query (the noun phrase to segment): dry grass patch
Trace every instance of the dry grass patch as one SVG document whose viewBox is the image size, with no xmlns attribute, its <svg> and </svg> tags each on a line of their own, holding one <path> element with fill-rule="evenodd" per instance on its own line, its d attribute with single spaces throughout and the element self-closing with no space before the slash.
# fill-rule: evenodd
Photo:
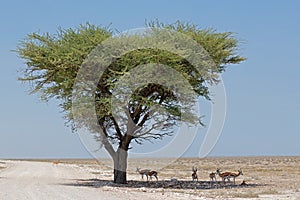
<svg viewBox="0 0 300 200">
<path fill-rule="evenodd" d="M 265 190 L 259 193 L 259 195 L 272 195 L 279 194 L 279 192 L 273 189 L 267 189 L 269 190 Z"/>
<path fill-rule="evenodd" d="M 287 191 L 292 191 L 299 192 L 300 184 L 300 157 L 236 157 L 230 158 L 223 157 L 219 158 L 182 158 L 177 160 L 160 158 L 156 159 L 147 158 L 143 159 L 136 159 L 130 158 L 128 161 L 128 179 L 129 183 L 126 185 L 115 185 L 112 183 L 113 175 L 113 164 L 111 159 L 105 159 L 98 161 L 90 159 L 84 159 L 78 160 L 74 159 L 66 160 L 60 159 L 60 163 L 81 168 L 95 176 L 95 181 L 82 181 L 82 185 L 86 185 L 92 187 L 98 187 L 111 190 L 118 189 L 130 190 L 140 192 L 160 192 L 173 193 L 219 199 L 234 198 L 240 198 L 251 199 L 258 198 L 262 195 L 274 195 L 275 200 L 278 195 L 284 194 Z M 235 186 L 232 182 L 225 184 L 221 183 L 221 178 L 217 175 L 217 182 L 210 183 L 209 173 L 214 172 L 218 167 L 223 171 L 237 172 L 238 169 L 242 169 L 244 175 L 237 177 Z M 158 171 L 158 182 L 154 181 L 149 182 L 142 180 L 140 175 L 136 171 L 137 167 L 150 169 Z M 197 167 L 199 182 L 192 182 L 192 166 Z M 176 178 L 179 182 L 171 182 L 171 178 Z M 246 185 L 241 186 L 242 181 L 246 181 Z M 287 177 L 286 174 L 292 174 Z"/>
<path fill-rule="evenodd" d="M 232 193 L 229 195 L 233 198 L 259 198 L 261 194 L 262 195 L 275 195 L 279 194 L 279 192 L 273 189 L 267 189 L 265 190 L 264 190 L 260 192 L 255 191 L 251 190 L 252 191 L 240 192 Z"/>
<path fill-rule="evenodd" d="M 259 195 L 255 193 L 234 193 L 230 195 L 232 196 L 230 197 L 235 198 L 259 198 Z"/>
</svg>

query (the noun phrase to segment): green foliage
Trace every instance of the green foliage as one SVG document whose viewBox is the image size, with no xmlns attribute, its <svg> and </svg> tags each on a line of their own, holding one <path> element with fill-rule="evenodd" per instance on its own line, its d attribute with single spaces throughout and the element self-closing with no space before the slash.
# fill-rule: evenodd
<svg viewBox="0 0 300 200">
<path fill-rule="evenodd" d="M 33 33 L 28 35 L 27 38 L 22 41 L 16 50 L 20 57 L 26 60 L 26 67 L 23 71 L 23 76 L 18 80 L 31 82 L 33 87 L 31 92 L 34 93 L 39 91 L 42 92 L 42 98 L 47 101 L 52 98 L 56 98 L 65 100 L 70 97 L 75 78 L 82 63 L 93 49 L 100 43 L 112 35 L 112 32 L 107 28 L 96 27 L 96 26 L 89 24 L 82 25 L 77 29 L 62 29 L 60 28 L 56 34 L 52 36 L 48 33 L 44 34 Z"/>
<path fill-rule="evenodd" d="M 156 21 L 147 25 L 154 31 L 162 28 L 178 32 L 188 36 L 197 42 L 206 50 L 216 66 L 208 72 L 200 72 L 196 70 L 194 66 L 185 59 L 174 53 L 158 49 L 140 49 L 129 52 L 112 62 L 99 81 L 95 95 L 96 112 L 99 124 L 102 129 L 105 136 L 113 142 L 122 141 L 128 132 L 128 126 L 126 129 L 126 124 L 119 124 L 112 115 L 112 109 L 110 103 L 113 91 L 118 81 L 132 69 L 139 65 L 150 63 L 163 64 L 171 67 L 181 74 L 189 83 L 194 91 L 198 96 L 202 96 L 209 100 L 208 84 L 213 84 L 218 82 L 218 76 L 214 76 L 223 72 L 229 64 L 236 64 L 246 59 L 237 54 L 238 41 L 231 32 L 219 33 L 212 29 L 200 29 L 196 26 L 192 24 L 177 22 L 173 24 L 163 24 Z M 42 99 L 46 101 L 53 98 L 61 100 L 60 106 L 66 114 L 67 118 L 72 121 L 72 92 L 75 79 L 80 68 L 92 50 L 102 42 L 111 37 L 114 33 L 107 27 L 99 27 L 87 23 L 76 29 L 59 29 L 55 35 L 34 33 L 30 34 L 21 42 L 16 51 L 20 57 L 26 61 L 26 65 L 22 72 L 22 76 L 20 80 L 32 83 L 32 93 L 37 92 L 41 92 Z M 165 135 L 169 135 L 168 128 L 173 125 L 184 115 L 187 121 L 193 122 L 197 121 L 190 113 L 188 99 L 186 99 L 185 110 L 180 109 L 182 103 L 176 93 L 169 88 L 149 83 L 135 90 L 127 106 L 127 110 L 129 114 L 136 126 L 143 127 L 147 125 L 146 121 L 154 117 L 149 109 L 156 105 L 163 106 L 168 113 L 164 113 L 167 117 L 166 132 L 157 134 L 148 132 L 148 137 L 144 134 L 131 135 L 130 140 L 135 138 L 138 143 L 143 139 L 152 139 L 160 138 Z M 79 113 L 83 119 L 83 124 L 88 122 L 88 114 L 84 105 Z M 153 71 L 145 69 L 143 77 L 147 79 L 146 75 Z M 147 38 L 151 43 L 151 37 Z M 95 72 L 90 72 L 91 76 Z"/>
<path fill-rule="evenodd" d="M 193 24 L 187 23 L 182 23 L 180 20 L 172 24 L 163 24 L 158 21 L 154 21 L 147 24 L 151 27 L 156 28 L 164 28 L 177 31 L 186 35 L 190 37 L 197 42 L 203 46 L 218 67 L 221 74 L 225 69 L 226 65 L 231 64 L 237 64 L 245 60 L 245 58 L 237 54 L 238 46 L 238 40 L 234 36 L 233 32 L 226 32 L 220 33 L 215 30 L 210 28 L 206 29 L 201 29 L 197 26 Z"/>
</svg>

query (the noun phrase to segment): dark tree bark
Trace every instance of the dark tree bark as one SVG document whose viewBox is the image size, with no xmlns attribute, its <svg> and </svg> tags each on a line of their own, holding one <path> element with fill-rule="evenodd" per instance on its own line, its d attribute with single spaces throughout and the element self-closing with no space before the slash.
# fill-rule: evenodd
<svg viewBox="0 0 300 200">
<path fill-rule="evenodd" d="M 127 172 L 127 165 L 128 153 L 129 145 L 131 141 L 132 137 L 130 134 L 126 134 L 123 138 L 123 139 L 120 143 L 118 150 L 116 152 L 114 158 L 113 156 L 114 164 L 114 183 L 122 184 L 126 184 L 127 182 L 127 175 L 126 170 Z"/>
<path fill-rule="evenodd" d="M 116 153 L 114 160 L 114 183 L 122 184 L 126 184 L 127 182 L 127 173 L 126 175 L 127 167 L 127 162 L 128 152 L 119 148 L 117 152 Z"/>
</svg>

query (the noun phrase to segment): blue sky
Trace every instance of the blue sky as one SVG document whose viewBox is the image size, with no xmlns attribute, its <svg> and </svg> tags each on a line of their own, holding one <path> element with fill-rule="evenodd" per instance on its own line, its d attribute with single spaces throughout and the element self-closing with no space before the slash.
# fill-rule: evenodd
<svg viewBox="0 0 300 200">
<path fill-rule="evenodd" d="M 218 31 L 233 31 L 241 42 L 239 53 L 249 59 L 239 65 L 229 66 L 227 70 L 222 76 L 226 87 L 227 103 L 227 115 L 223 131 L 219 140 L 210 156 L 282 155 L 300 155 L 300 59 L 299 47 L 300 43 L 300 2 L 296 1 L 200 1 L 159 0 L 145 1 L 138 0 L 120 1 L 26 1 L 12 1 L 1 2 L 0 13 L 1 24 L 0 51 L 0 63 L 2 72 L 0 74 L 1 109 L 0 122 L 0 158 L 41 157 L 85 157 L 90 156 L 80 142 L 79 137 L 64 125 L 63 115 L 58 108 L 56 102 L 42 103 L 36 95 L 28 95 L 29 85 L 17 82 L 18 72 L 24 61 L 19 59 L 11 50 L 15 49 L 19 41 L 32 32 L 46 32 L 55 33 L 58 27 L 73 28 L 82 23 L 88 22 L 98 25 L 110 25 L 120 31 L 144 26 L 146 20 L 158 19 L 163 22 L 170 23 L 180 20 L 196 24 L 203 28 L 208 27 L 214 28 Z M 186 155 L 194 156 L 198 147 L 195 143 Z"/>
</svg>

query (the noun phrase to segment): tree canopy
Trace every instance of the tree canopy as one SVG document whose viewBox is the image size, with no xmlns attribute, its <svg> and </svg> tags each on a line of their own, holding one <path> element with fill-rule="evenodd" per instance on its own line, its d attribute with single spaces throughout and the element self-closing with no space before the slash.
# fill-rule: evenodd
<svg viewBox="0 0 300 200">
<path fill-rule="evenodd" d="M 195 94 L 210 100 L 210 95 L 207 84 L 218 84 L 218 74 L 223 73 L 228 65 L 239 63 L 246 59 L 237 53 L 238 49 L 238 41 L 232 32 L 226 32 L 220 33 L 212 29 L 200 29 L 196 25 L 179 22 L 172 24 L 164 24 L 157 22 L 152 22 L 147 25 L 155 32 L 162 29 L 176 32 L 184 35 L 202 46 L 214 64 L 214 68 L 202 66 L 205 70 L 201 72 L 187 59 L 175 53 L 163 49 L 153 48 L 135 49 L 115 58 L 103 72 L 97 83 L 93 95 L 97 120 L 97 126 L 101 128 L 98 139 L 114 160 L 115 168 L 115 182 L 126 183 L 126 168 L 127 152 L 132 141 L 142 144 L 143 141 L 161 138 L 172 134 L 171 128 L 184 116 L 186 121 L 193 123 L 198 123 L 200 119 L 192 115 L 190 94 L 183 92 L 181 96 L 174 88 L 148 81 L 145 85 L 137 85 L 131 95 L 124 104 L 120 104 L 122 97 L 114 94 L 116 86 L 125 90 L 128 84 L 132 85 L 136 83 L 125 80 L 130 80 L 129 75 L 135 67 L 143 65 L 142 71 L 136 71 L 135 75 L 147 80 L 155 72 L 165 74 L 169 72 L 161 70 L 160 65 L 168 66 L 176 73 L 185 78 L 186 82 L 176 81 L 176 87 L 184 87 L 189 84 Z M 98 45 L 111 38 L 115 34 L 110 27 L 100 27 L 88 23 L 75 29 L 59 29 L 55 35 L 35 33 L 30 34 L 21 42 L 16 51 L 21 58 L 25 60 L 26 64 L 19 79 L 31 83 L 32 93 L 39 92 L 43 100 L 47 101 L 54 98 L 60 100 L 60 106 L 65 114 L 68 121 L 71 125 L 74 121 L 72 110 L 74 86 L 79 70 L 88 65 L 97 65 L 101 60 L 96 53 L 104 50 Z M 89 113 L 85 111 L 85 107 L 80 104 L 82 108 L 78 109 L 76 115 L 82 116 L 81 123 L 94 131 L 99 132 L 89 121 Z M 152 34 L 150 38 L 146 35 L 136 35 L 130 38 L 148 39 L 151 43 Z M 119 107 L 123 107 L 115 112 L 122 112 L 118 117 L 113 114 L 113 110 Z M 98 75 L 96 71 L 86 71 L 88 76 Z M 155 105 L 164 109 L 160 112 L 152 110 Z M 113 96 L 116 100 L 114 109 L 110 101 Z M 126 49 L 124 44 L 119 50 Z M 119 119 L 127 118 L 126 122 Z M 170 82 L 166 77 L 165 82 Z M 161 37 L 161 33 L 155 35 Z M 177 38 L 173 38 L 175 44 Z M 154 130 L 159 127 L 159 131 Z M 140 40 L 132 40 L 135 42 Z"/>
</svg>

